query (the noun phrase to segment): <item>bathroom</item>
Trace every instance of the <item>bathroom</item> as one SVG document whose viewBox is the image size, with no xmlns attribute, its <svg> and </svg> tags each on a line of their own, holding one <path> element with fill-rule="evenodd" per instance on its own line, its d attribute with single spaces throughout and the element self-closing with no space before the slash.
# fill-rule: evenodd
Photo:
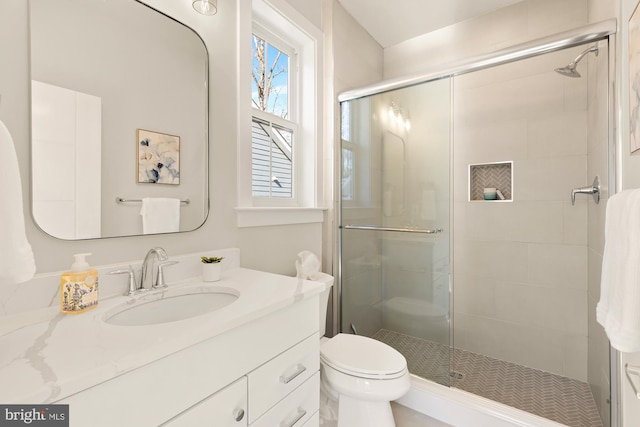
<svg viewBox="0 0 640 427">
<path fill-rule="evenodd" d="M 423 73 L 441 66 L 612 18 L 617 20 L 616 45 L 607 53 L 603 50 L 598 59 L 614 58 L 608 67 L 615 81 L 615 146 L 615 179 L 618 190 L 640 187 L 640 156 L 629 154 L 628 59 L 628 23 L 637 3 L 632 0 L 525 0 L 456 24 L 448 23 L 446 27 L 407 41 L 400 40 L 384 47 L 347 10 L 339 0 L 270 1 L 283 15 L 304 20 L 300 26 L 316 40 L 317 57 L 322 59 L 322 67 L 317 70 L 314 138 L 309 158 L 311 174 L 304 183 L 305 192 L 297 208 L 253 204 L 246 174 L 251 153 L 239 141 L 247 141 L 247 104 L 241 100 L 243 94 L 250 96 L 250 83 L 242 78 L 244 69 L 250 68 L 250 47 L 243 37 L 251 32 L 251 3 L 238 0 L 218 0 L 217 15 L 205 16 L 194 13 L 190 3 L 169 6 L 157 0 L 145 2 L 193 27 L 205 43 L 209 58 L 209 85 L 208 212 L 202 225 L 184 233 L 143 236 L 125 234 L 120 237 L 74 241 L 57 239 L 42 231 L 32 218 L 30 192 L 32 187 L 31 168 L 30 40 L 28 2 L 24 0 L 4 0 L 0 8 L 0 51 L 4 57 L 0 69 L 0 118 L 12 133 L 21 174 L 26 235 L 33 249 L 38 274 L 57 273 L 67 270 L 75 253 L 90 252 L 92 266 L 105 266 L 140 261 L 151 247 L 162 246 L 171 257 L 228 248 L 239 248 L 239 264 L 246 268 L 292 276 L 296 273 L 294 262 L 299 251 L 308 250 L 321 257 L 323 271 L 336 274 L 338 270 L 337 186 L 339 175 L 335 161 L 340 138 L 338 94 L 402 76 Z M 640 409 L 624 374 L 624 365 L 640 363 L 639 354 L 613 353 L 612 361 L 617 377 L 604 368 L 598 387 L 619 389 L 613 395 L 611 425 L 633 425 L 640 415 Z M 29 283 L 0 287 L 0 316 L 20 316 L 32 310 L 57 305 L 56 280 L 49 284 Z M 546 190 L 556 193 L 553 182 L 542 179 Z M 584 182 L 572 182 L 572 186 L 588 185 L 592 179 L 585 176 Z M 572 50 L 561 62 L 569 62 L 578 52 Z M 598 405 L 608 415 L 606 396 Z M 598 274 L 590 265 L 585 280 Z M 131 193 L 118 196 L 138 198 L 144 194 Z M 589 310 L 598 301 L 592 296 L 588 303 Z M 513 183 L 516 191 L 524 190 L 517 181 Z M 454 199 L 454 209 L 465 202 Z M 454 175 L 453 182 L 466 182 Z"/>
</svg>

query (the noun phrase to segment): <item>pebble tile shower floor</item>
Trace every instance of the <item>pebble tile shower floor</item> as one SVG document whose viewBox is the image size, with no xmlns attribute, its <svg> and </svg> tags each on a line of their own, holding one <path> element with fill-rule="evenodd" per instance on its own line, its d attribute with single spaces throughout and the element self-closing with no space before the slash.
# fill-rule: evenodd
<svg viewBox="0 0 640 427">
<path fill-rule="evenodd" d="M 537 415 L 573 427 L 602 427 L 592 394 L 587 383 L 458 349 L 453 350 L 453 367 L 456 371 L 451 373 L 449 363 L 451 350 L 448 346 L 382 329 L 372 337 L 393 347 L 405 356 L 410 372 L 433 381 L 461 389 L 469 392 Z"/>
</svg>

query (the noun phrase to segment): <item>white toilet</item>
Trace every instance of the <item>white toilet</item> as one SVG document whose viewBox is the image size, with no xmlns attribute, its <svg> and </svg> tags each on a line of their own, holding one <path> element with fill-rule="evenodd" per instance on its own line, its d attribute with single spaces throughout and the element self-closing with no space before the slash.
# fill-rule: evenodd
<svg viewBox="0 0 640 427">
<path fill-rule="evenodd" d="M 320 337 L 321 383 L 322 393 L 337 409 L 337 427 L 395 427 L 390 402 L 399 398 L 410 390 L 410 377 L 404 356 L 386 344 L 366 337 L 348 334 L 339 334 L 330 339 L 324 337 L 328 300 L 334 277 L 319 272 L 313 280 L 325 283 L 325 290 L 320 296 Z"/>
</svg>

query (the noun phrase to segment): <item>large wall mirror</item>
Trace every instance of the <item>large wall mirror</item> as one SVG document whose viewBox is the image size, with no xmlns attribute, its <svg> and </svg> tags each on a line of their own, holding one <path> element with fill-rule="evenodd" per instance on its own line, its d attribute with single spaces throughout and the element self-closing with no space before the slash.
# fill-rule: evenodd
<svg viewBox="0 0 640 427">
<path fill-rule="evenodd" d="M 39 227 L 52 236 L 68 240 L 111 237 L 194 230 L 203 224 L 208 214 L 208 55 L 204 43 L 194 31 L 175 20 L 135 0 L 29 0 L 30 9 L 32 104 L 32 214 Z"/>
</svg>

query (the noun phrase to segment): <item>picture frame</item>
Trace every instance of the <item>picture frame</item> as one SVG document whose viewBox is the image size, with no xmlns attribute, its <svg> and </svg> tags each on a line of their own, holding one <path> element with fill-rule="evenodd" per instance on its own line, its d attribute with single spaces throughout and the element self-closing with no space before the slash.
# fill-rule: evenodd
<svg viewBox="0 0 640 427">
<path fill-rule="evenodd" d="M 136 134 L 137 156 L 137 183 L 146 183 L 176 185 L 180 185 L 180 137 L 175 135 L 168 134 L 142 129 L 137 129 Z"/>
<path fill-rule="evenodd" d="M 639 13 L 640 3 L 638 3 L 635 8 L 629 20 L 629 28 L 628 32 L 629 42 L 629 144 L 631 153 L 637 152 L 640 148 L 640 11 Z"/>
</svg>

